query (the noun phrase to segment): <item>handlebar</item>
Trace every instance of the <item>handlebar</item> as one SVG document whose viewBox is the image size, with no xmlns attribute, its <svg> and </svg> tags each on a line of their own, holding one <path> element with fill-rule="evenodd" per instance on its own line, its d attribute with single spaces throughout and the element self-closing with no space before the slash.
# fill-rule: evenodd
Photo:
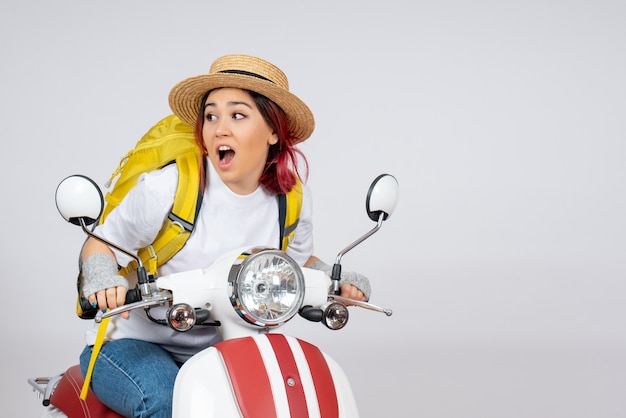
<svg viewBox="0 0 626 418">
<path fill-rule="evenodd" d="M 80 307 L 83 313 L 83 318 L 87 319 L 91 319 L 95 318 L 100 309 L 97 307 L 94 308 L 89 301 L 85 298 L 81 296 L 79 300 Z M 139 287 L 137 287 L 128 290 L 126 296 L 125 301 L 125 305 L 133 303 L 142 300 L 141 291 Z"/>
</svg>

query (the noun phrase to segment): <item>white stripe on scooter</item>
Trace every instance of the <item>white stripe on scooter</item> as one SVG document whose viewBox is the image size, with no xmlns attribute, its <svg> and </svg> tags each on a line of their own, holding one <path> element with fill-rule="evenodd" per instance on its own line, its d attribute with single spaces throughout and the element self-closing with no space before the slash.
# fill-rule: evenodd
<svg viewBox="0 0 626 418">
<path fill-rule="evenodd" d="M 288 343 L 294 356 L 295 361 L 297 366 L 303 388 L 306 400 L 309 418 L 320 418 L 321 416 L 316 392 L 312 376 L 308 362 L 300 344 L 296 338 L 292 337 L 286 337 Z"/>
<path fill-rule="evenodd" d="M 290 413 L 288 399 L 279 365 L 275 355 L 271 344 L 265 335 L 257 335 L 253 337 L 265 365 L 274 399 L 277 416 L 277 418 L 290 418 Z"/>
</svg>

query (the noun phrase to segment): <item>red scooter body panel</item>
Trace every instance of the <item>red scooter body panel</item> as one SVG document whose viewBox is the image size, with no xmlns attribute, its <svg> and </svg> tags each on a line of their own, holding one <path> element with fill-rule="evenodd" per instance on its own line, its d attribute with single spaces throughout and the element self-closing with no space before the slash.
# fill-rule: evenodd
<svg viewBox="0 0 626 418">
<path fill-rule="evenodd" d="M 322 418 L 338 418 L 338 407 L 337 396 L 330 369 L 321 351 L 316 347 L 304 341 L 279 334 L 268 334 L 257 338 L 246 337 L 224 341 L 214 346 L 220 353 L 226 366 L 235 396 L 243 418 L 273 418 L 277 416 L 276 408 L 288 408 L 290 417 L 309 417 L 309 408 L 318 409 Z"/>
</svg>

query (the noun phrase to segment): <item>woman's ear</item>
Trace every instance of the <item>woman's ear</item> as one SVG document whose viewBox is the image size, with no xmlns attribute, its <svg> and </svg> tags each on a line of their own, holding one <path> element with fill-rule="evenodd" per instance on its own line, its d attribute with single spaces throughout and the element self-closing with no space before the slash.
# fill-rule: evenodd
<svg viewBox="0 0 626 418">
<path fill-rule="evenodd" d="M 278 141 L 278 137 L 276 133 L 272 132 L 272 133 L 268 142 L 270 144 L 268 145 L 273 145 L 277 143 Z"/>
</svg>

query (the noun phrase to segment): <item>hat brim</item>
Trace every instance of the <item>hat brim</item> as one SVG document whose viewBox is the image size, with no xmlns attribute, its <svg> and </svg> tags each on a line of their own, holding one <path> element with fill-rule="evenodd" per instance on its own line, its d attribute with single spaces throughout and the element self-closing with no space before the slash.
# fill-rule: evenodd
<svg viewBox="0 0 626 418">
<path fill-rule="evenodd" d="M 277 104 L 286 114 L 291 134 L 300 142 L 309 138 L 313 131 L 315 124 L 313 114 L 307 105 L 295 95 L 271 82 L 251 76 L 236 74 L 205 74 L 188 78 L 175 85 L 170 92 L 169 99 L 169 104 L 173 112 L 182 120 L 191 126 L 195 126 L 200 109 L 202 98 L 208 91 L 219 88 L 238 88 L 253 91 L 263 95 Z"/>
</svg>

